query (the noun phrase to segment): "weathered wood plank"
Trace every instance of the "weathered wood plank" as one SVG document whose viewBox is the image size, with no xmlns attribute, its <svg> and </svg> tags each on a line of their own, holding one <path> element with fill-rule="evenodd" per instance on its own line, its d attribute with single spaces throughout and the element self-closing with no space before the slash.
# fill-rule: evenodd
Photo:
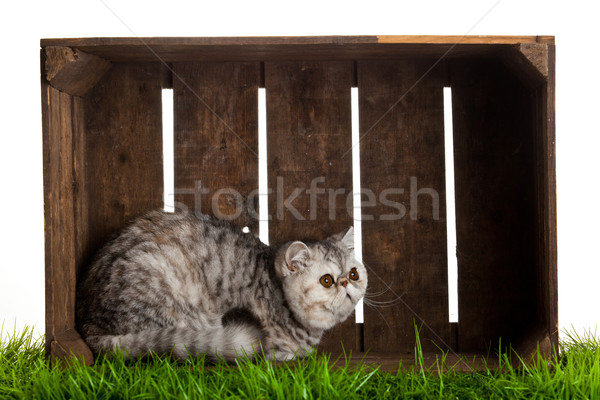
<svg viewBox="0 0 600 400">
<path fill-rule="evenodd" d="M 87 365 L 93 365 L 93 354 L 83 339 L 75 329 L 70 329 L 66 331 L 57 333 L 51 343 L 51 348 L 52 362 L 55 363 L 65 362 L 69 363 L 72 362 L 71 358 L 76 358 L 82 361 Z"/>
<path fill-rule="evenodd" d="M 69 94 L 61 93 L 43 81 L 42 89 L 44 116 L 44 159 L 45 217 L 46 279 L 46 343 L 48 347 L 56 333 L 72 328 L 74 324 L 74 306 L 76 278 L 75 253 L 75 235 L 73 177 L 73 99 Z"/>
<path fill-rule="evenodd" d="M 538 204 L 542 204 L 539 215 L 543 221 L 543 235 L 539 240 L 543 243 L 541 247 L 545 256 L 540 266 L 543 272 L 539 276 L 547 283 L 541 292 L 544 299 L 540 304 L 539 312 L 547 314 L 547 329 L 552 344 L 556 350 L 559 342 L 558 303 L 557 248 L 557 209 L 556 176 L 556 152 L 555 143 L 556 137 L 555 106 L 556 96 L 555 92 L 556 78 L 556 49 L 554 43 L 548 45 L 548 79 L 542 97 L 543 101 L 540 112 L 542 123 L 542 161 L 541 166 L 544 191 L 538 193 Z"/>
<path fill-rule="evenodd" d="M 512 342 L 539 318 L 536 313 L 536 277 L 535 222 L 535 197 L 534 193 L 536 168 L 533 148 L 534 128 L 532 124 L 533 101 L 529 91 L 498 61 L 453 60 L 449 65 L 453 99 L 454 142 L 459 311 L 459 350 L 464 351 L 481 351 L 497 345 L 499 338 L 504 345 Z"/>
<path fill-rule="evenodd" d="M 547 84 L 549 77 L 549 48 L 554 45 L 543 43 L 523 43 L 511 46 L 500 53 L 499 57 L 511 73 L 526 87 L 531 91 L 534 92 L 543 85 Z"/>
<path fill-rule="evenodd" d="M 52 247 L 52 214 L 51 210 L 54 199 L 53 191 L 54 183 L 53 179 L 56 179 L 56 174 L 52 172 L 50 168 L 51 164 L 50 157 L 55 158 L 55 150 L 51 147 L 52 140 L 55 136 L 52 130 L 56 129 L 52 123 L 51 109 L 53 108 L 49 102 L 56 97 L 50 93 L 54 90 L 43 77 L 41 83 L 42 130 L 43 150 L 43 167 L 44 209 L 44 238 L 45 292 L 45 341 L 46 353 L 49 354 L 51 349 L 52 331 L 54 315 L 52 300 L 52 255 L 54 251 Z"/>
<path fill-rule="evenodd" d="M 45 73 L 47 81 L 54 87 L 64 92 L 72 95 L 81 96 L 85 95 L 102 77 L 107 72 L 111 65 L 111 63 L 97 56 L 91 55 L 79 50 L 61 46 L 48 46 L 44 48 L 46 57 L 45 66 Z"/>
<path fill-rule="evenodd" d="M 386 59 L 410 55 L 418 57 L 428 56 L 439 57 L 451 50 L 449 56 L 469 56 L 473 57 L 494 54 L 510 46 L 521 43 L 554 43 L 554 38 L 549 36 L 425 36 L 322 36 L 290 37 L 190 37 L 168 38 L 96 38 L 42 39 L 41 46 L 64 46 L 76 48 L 111 61 L 155 61 L 159 58 L 168 62 L 197 61 L 264 61 L 301 60 Z"/>
<path fill-rule="evenodd" d="M 133 48 L 152 46 L 153 50 L 158 46 L 169 46 L 173 51 L 180 46 L 190 47 L 195 46 L 250 46 L 254 45 L 269 46 L 288 44 L 293 45 L 313 44 L 325 46 L 334 44 L 341 45 L 389 43 L 404 44 L 448 44 L 461 43 L 494 44 L 543 43 L 553 43 L 554 36 L 511 36 L 507 35 L 501 36 L 470 35 L 464 36 L 440 35 L 356 35 L 354 36 L 306 36 L 214 37 L 122 37 L 86 38 L 49 38 L 41 40 L 41 46 L 66 46 L 78 48 L 108 46 L 118 47 L 125 46 Z"/>
<path fill-rule="evenodd" d="M 532 120 L 536 130 L 535 145 L 537 170 L 535 176 L 536 186 L 537 273 L 537 291 L 538 295 L 537 314 L 540 318 L 540 323 L 543 333 L 538 340 L 543 340 L 545 336 L 549 337 L 552 346 L 558 348 L 558 310 L 557 253 L 556 188 L 555 116 L 555 45 L 549 45 L 546 54 L 547 58 L 548 74 L 547 81 L 535 90 L 534 96 L 536 107 Z"/>
<path fill-rule="evenodd" d="M 451 341 L 448 314 L 444 154 L 443 110 L 443 70 L 437 69 L 427 72 L 433 62 L 408 60 L 394 62 L 366 61 L 357 63 L 360 118 L 361 189 L 373 195 L 363 197 L 362 211 L 363 241 L 363 258 L 370 271 L 369 284 L 371 292 L 385 292 L 373 300 L 396 301 L 395 305 L 375 309 L 365 307 L 365 350 L 410 352 L 414 350 L 415 337 L 413 320 L 421 329 L 421 341 L 425 349 L 435 349 L 430 339 L 443 348 Z"/>
<path fill-rule="evenodd" d="M 436 373 L 440 371 L 468 372 L 471 373 L 493 371 L 499 368 L 498 356 L 494 354 L 468 353 L 450 353 L 444 354 L 438 350 L 429 351 L 423 352 L 423 369 Z M 381 371 L 392 373 L 403 372 L 421 372 L 421 366 L 416 364 L 414 352 L 412 353 L 387 351 L 385 352 L 368 352 L 370 353 L 357 352 L 353 353 L 346 364 L 346 358 L 334 359 L 330 360 L 330 366 L 344 368 L 348 365 L 350 366 L 363 365 L 367 368 L 377 368 Z M 440 363 L 443 358 L 445 360 L 445 364 Z M 521 365 L 515 362 L 515 368 Z"/>
<path fill-rule="evenodd" d="M 80 267 L 81 255 L 79 251 L 79 244 L 82 222 L 80 218 L 83 200 L 79 185 L 80 181 L 79 167 L 81 153 L 79 144 L 84 135 L 82 129 L 83 111 L 81 98 L 61 92 L 49 85 L 46 80 L 42 80 L 43 137 L 44 153 L 45 254 L 46 314 L 46 347 L 48 351 L 56 348 L 54 344 L 61 333 L 73 329 L 75 324 L 75 304 L 76 280 Z M 85 345 L 76 348 L 78 354 L 91 354 Z"/>
<path fill-rule="evenodd" d="M 489 44 L 487 45 L 502 44 L 533 43 L 554 43 L 554 37 L 550 36 L 504 36 L 482 35 L 463 35 L 459 36 L 445 35 L 383 35 L 378 37 L 378 43 L 394 43 L 417 44 Z"/>
<path fill-rule="evenodd" d="M 551 45 L 539 43 L 524 43 L 522 44 L 516 45 L 519 51 L 539 73 L 542 76 L 547 79 L 549 71 L 549 61 L 548 50 Z"/>
<path fill-rule="evenodd" d="M 86 261 L 114 233 L 125 225 L 127 221 L 152 209 L 162 208 L 163 198 L 161 71 L 159 63 L 135 64 L 115 64 L 103 79 L 84 97 L 85 117 L 85 182 L 84 189 L 87 207 L 87 236 L 82 242 L 82 253 Z"/>
<path fill-rule="evenodd" d="M 258 234 L 258 86 L 260 79 L 260 63 L 175 63 L 173 76 L 175 123 L 175 185 L 177 206 L 182 207 L 231 220 L 241 227 L 248 226 L 253 233 Z"/>
<path fill-rule="evenodd" d="M 284 62 L 280 63 L 265 63 L 265 82 L 267 101 L 267 149 L 269 186 L 273 191 L 269 198 L 269 212 L 272 218 L 269 224 L 269 235 L 271 243 L 303 238 L 323 239 L 352 225 L 352 209 L 347 209 L 347 199 L 352 193 L 352 168 L 350 155 L 343 157 L 344 153 L 351 148 L 351 114 L 350 91 L 353 80 L 353 67 L 351 62 Z M 355 350 L 357 342 L 354 316 L 350 316 L 346 322 L 326 333 L 320 349 L 340 353 L 342 340 L 346 351 Z"/>
</svg>

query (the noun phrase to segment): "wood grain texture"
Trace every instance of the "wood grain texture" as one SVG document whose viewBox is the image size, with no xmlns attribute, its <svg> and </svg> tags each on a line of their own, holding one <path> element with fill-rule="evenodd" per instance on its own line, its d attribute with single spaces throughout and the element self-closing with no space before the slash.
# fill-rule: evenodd
<svg viewBox="0 0 600 400">
<path fill-rule="evenodd" d="M 557 243 L 557 199 L 556 176 L 556 122 L 555 118 L 556 102 L 555 86 L 556 82 L 556 49 L 554 44 L 548 46 L 548 81 L 544 92 L 542 110 L 543 146 L 544 162 L 541 167 L 545 171 L 543 175 L 545 191 L 539 194 L 544 205 L 541 212 L 544 222 L 544 235 L 541 239 L 544 244 L 543 250 L 547 257 L 542 267 L 547 281 L 545 300 L 542 304 L 543 310 L 547 310 L 549 336 L 553 346 L 558 349 L 559 337 L 558 308 Z"/>
<path fill-rule="evenodd" d="M 443 35 L 383 35 L 378 37 L 378 43 L 433 44 L 491 44 L 489 45 L 502 44 L 533 43 L 554 43 L 554 37 L 550 36 L 499 36 L 477 35 L 463 35 L 461 36 Z"/>
<path fill-rule="evenodd" d="M 258 234 L 258 90 L 260 67 L 259 63 L 175 63 L 173 76 L 175 123 L 175 183 L 177 207 L 182 207 L 231 220 L 241 227 L 248 226 L 253 233 Z M 205 194 L 195 189 L 204 189 Z"/>
<path fill-rule="evenodd" d="M 68 363 L 72 362 L 71 358 L 77 358 L 83 361 L 87 365 L 92 365 L 94 360 L 93 354 L 83 339 L 75 329 L 70 329 L 56 334 L 53 341 L 51 343 L 52 364 Z"/>
<path fill-rule="evenodd" d="M 51 130 L 55 129 L 51 123 L 52 118 L 51 113 L 51 98 L 54 98 L 51 88 L 42 75 L 41 86 L 42 131 L 43 151 L 43 164 L 44 218 L 44 264 L 45 296 L 45 345 L 46 353 L 50 355 L 52 336 L 52 330 L 54 314 L 52 299 L 52 255 L 54 251 L 52 247 L 52 230 L 53 224 L 51 208 L 54 200 L 53 190 L 55 173 L 52 173 L 50 169 L 50 157 L 55 150 L 51 147 L 52 139 L 55 135 Z"/>
<path fill-rule="evenodd" d="M 530 118 L 536 132 L 534 141 L 535 177 L 534 189 L 536 206 L 535 219 L 536 287 L 529 290 L 535 290 L 536 296 L 537 319 L 532 322 L 533 326 L 523 329 L 513 345 L 520 354 L 528 354 L 535 349 L 539 342 L 550 355 L 553 347 L 557 349 L 558 343 L 557 287 L 556 268 L 556 200 L 554 126 L 555 46 L 551 43 L 521 43 L 504 52 L 500 58 L 512 75 L 527 88 L 533 100 L 534 108 Z"/>
<path fill-rule="evenodd" d="M 158 38 L 98 38 L 42 39 L 41 46 L 60 46 L 75 47 L 90 54 L 112 61 L 153 61 L 162 60 L 168 62 L 197 61 L 254 61 L 370 59 L 374 58 L 387 59 L 408 56 L 422 57 L 426 56 L 439 57 L 489 56 L 520 43 L 553 43 L 554 38 L 550 36 L 310 36 L 302 37 L 202 37 Z"/>
<path fill-rule="evenodd" d="M 537 193 L 537 226 L 539 233 L 537 237 L 538 259 L 538 315 L 543 316 L 542 327 L 547 330 L 547 334 L 553 347 L 558 349 L 558 288 L 557 265 L 557 230 L 556 157 L 555 140 L 556 136 L 555 127 L 555 84 L 556 80 L 555 61 L 555 45 L 549 45 L 547 53 L 548 77 L 547 82 L 537 89 L 535 96 L 536 106 L 536 112 L 534 116 L 534 123 L 536 127 L 537 161 L 536 182 Z"/>
<path fill-rule="evenodd" d="M 269 198 L 269 213 L 272 219 L 269 224 L 269 241 L 273 243 L 305 238 L 322 239 L 346 229 L 352 225 L 352 216 L 347 207 L 347 199 L 352 191 L 352 155 L 342 156 L 351 146 L 351 115 L 350 92 L 353 79 L 353 66 L 351 62 L 284 62 L 279 63 L 265 63 L 265 80 L 267 108 L 267 136 L 268 182 L 273 193 Z M 340 353 L 342 340 L 346 350 L 357 350 L 356 327 L 353 314 L 346 322 L 326 333 L 320 349 Z M 329 195 L 335 190 L 339 191 L 331 202 Z M 312 197 L 307 191 L 311 189 L 311 181 L 314 193 Z"/>
<path fill-rule="evenodd" d="M 512 46 L 499 53 L 499 58 L 505 66 L 525 87 L 534 92 L 541 86 L 547 84 L 549 71 L 549 57 L 548 50 L 551 45 L 542 43 L 525 43 Z"/>
<path fill-rule="evenodd" d="M 131 37 L 82 38 L 50 38 L 41 40 L 41 46 L 63 46 L 80 48 L 110 46 L 115 47 L 126 46 L 133 50 L 137 47 L 151 47 L 154 51 L 157 46 L 170 46 L 174 51 L 179 46 L 226 46 L 236 45 L 248 47 L 253 45 L 268 46 L 285 44 L 296 45 L 302 45 L 313 44 L 322 46 L 332 44 L 342 45 L 387 43 L 408 44 L 449 44 L 462 43 L 495 44 L 540 43 L 554 44 L 554 36 L 486 36 L 468 35 L 464 36 L 424 35 L 360 35 L 358 36 L 314 36 L 236 37 Z"/>
<path fill-rule="evenodd" d="M 535 132 L 532 123 L 533 102 L 528 90 L 497 60 L 468 62 L 456 60 L 450 64 L 450 77 L 453 95 L 454 145 L 459 311 L 459 347 L 461 351 L 484 351 L 491 346 L 497 346 L 500 337 L 504 345 L 513 341 L 538 320 L 535 288 L 537 284 L 535 240 L 535 179 L 536 169 L 533 146 Z"/>
<path fill-rule="evenodd" d="M 518 45 L 518 50 L 544 78 L 548 78 L 549 69 L 548 44 L 532 43 L 523 43 Z"/>
<path fill-rule="evenodd" d="M 396 301 L 394 305 L 380 308 L 365 307 L 365 350 L 378 351 L 412 352 L 415 344 L 414 323 L 421 328 L 421 341 L 425 349 L 435 349 L 431 341 L 445 349 L 450 342 L 450 327 L 448 317 L 448 298 L 443 119 L 443 71 L 439 69 L 429 71 L 432 62 L 407 60 L 396 62 L 366 61 L 357 63 L 359 95 L 360 121 L 361 188 L 374 194 L 372 205 L 366 205 L 369 196 L 363 196 L 362 214 L 363 240 L 363 259 L 370 272 L 369 285 L 372 293 L 383 292 L 378 301 Z"/>
<path fill-rule="evenodd" d="M 143 64 L 115 64 L 104 78 L 84 97 L 85 113 L 85 183 L 84 190 L 86 197 L 88 230 L 82 242 L 84 259 L 88 260 L 110 236 L 123 227 L 131 219 L 153 209 L 162 208 L 163 202 L 162 129 L 161 90 L 160 63 Z"/>
<path fill-rule="evenodd" d="M 74 98 L 51 87 L 46 81 L 42 81 L 42 91 L 44 159 L 45 246 L 46 278 L 46 345 L 48 349 L 56 333 L 74 328 L 74 309 L 76 278 L 76 224 L 74 212 L 75 202 L 73 159 L 73 136 L 82 132 L 74 132 L 74 120 L 80 117 L 74 112 Z"/>
<path fill-rule="evenodd" d="M 111 63 L 99 57 L 85 53 L 79 50 L 61 46 L 48 46 L 44 48 L 45 54 L 45 73 L 47 81 L 54 87 L 61 91 L 72 95 L 81 96 L 85 95 L 102 77 L 107 72 L 111 65 Z"/>
<path fill-rule="evenodd" d="M 556 196 L 555 167 L 554 86 L 554 46 L 550 45 L 543 49 L 539 49 L 539 53 L 533 58 L 539 64 L 547 67 L 545 80 L 537 81 L 528 78 L 527 72 L 516 70 L 517 76 L 530 91 L 534 105 L 531 119 L 535 132 L 533 148 L 535 167 L 535 213 L 534 236 L 536 261 L 535 266 L 536 286 L 530 289 L 535 292 L 536 304 L 536 318 L 532 325 L 520 332 L 512 347 L 526 359 L 538 350 L 549 358 L 558 347 L 558 327 L 556 253 Z"/>
<path fill-rule="evenodd" d="M 438 366 L 444 371 L 451 371 L 465 373 L 494 371 L 499 368 L 498 358 L 495 354 L 483 355 L 479 353 L 442 354 L 439 350 L 435 351 L 427 351 L 423 352 L 423 367 L 425 370 L 438 371 Z M 413 353 L 386 351 L 387 352 L 355 352 L 348 359 L 348 365 L 351 366 L 362 364 L 367 370 L 377 368 L 381 371 L 392 373 L 403 372 L 421 372 L 421 367 L 415 363 L 415 357 Z M 330 367 L 346 368 L 346 358 L 330 359 Z M 440 365 L 440 361 L 444 358 L 446 361 L 445 365 Z M 516 369 L 521 365 L 517 362 L 513 362 Z"/>
</svg>

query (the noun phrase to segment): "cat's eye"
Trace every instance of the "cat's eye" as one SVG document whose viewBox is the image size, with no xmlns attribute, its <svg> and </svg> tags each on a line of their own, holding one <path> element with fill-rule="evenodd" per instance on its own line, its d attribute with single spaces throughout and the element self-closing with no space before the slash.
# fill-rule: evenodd
<svg viewBox="0 0 600 400">
<path fill-rule="evenodd" d="M 349 276 L 350 279 L 355 281 L 359 279 L 359 275 L 357 270 L 356 268 L 352 268 L 350 271 Z"/>
<path fill-rule="evenodd" d="M 328 288 L 331 287 L 334 281 L 332 276 L 328 274 L 321 276 L 319 283 L 320 282 L 324 287 Z"/>
</svg>

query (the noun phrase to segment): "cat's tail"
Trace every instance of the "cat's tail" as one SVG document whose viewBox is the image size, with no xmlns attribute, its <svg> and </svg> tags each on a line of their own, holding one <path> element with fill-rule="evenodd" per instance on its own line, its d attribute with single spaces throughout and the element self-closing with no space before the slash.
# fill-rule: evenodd
<svg viewBox="0 0 600 400">
<path fill-rule="evenodd" d="M 231 362 L 238 357 L 242 357 L 246 355 L 250 358 L 261 351 L 261 331 L 254 326 L 246 324 L 228 324 L 201 330 L 185 327 L 168 327 L 141 331 L 124 335 L 113 335 L 91 336 L 86 337 L 86 341 L 94 353 L 116 352 L 118 348 L 123 350 L 128 358 L 146 357 L 150 352 L 160 354 L 171 354 L 179 359 L 184 359 L 190 355 L 206 355 L 207 359 L 214 360 L 221 358 Z"/>
</svg>

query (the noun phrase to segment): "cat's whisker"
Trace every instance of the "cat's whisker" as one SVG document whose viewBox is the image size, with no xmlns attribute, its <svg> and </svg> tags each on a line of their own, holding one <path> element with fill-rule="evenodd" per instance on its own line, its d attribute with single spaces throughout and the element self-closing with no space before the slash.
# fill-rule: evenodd
<svg viewBox="0 0 600 400">
<path fill-rule="evenodd" d="M 375 307 L 387 307 L 396 305 L 401 303 L 403 299 L 399 298 L 396 298 L 391 300 L 385 301 L 376 301 L 368 299 L 364 299 L 364 303 Z"/>
<path fill-rule="evenodd" d="M 364 298 L 367 299 L 371 300 L 382 296 L 389 292 L 391 290 L 389 286 L 387 286 L 381 290 L 377 291 L 373 291 L 365 293 Z"/>
<path fill-rule="evenodd" d="M 389 304 L 401 302 L 401 297 L 397 297 L 389 300 L 380 301 L 371 299 L 366 299 L 366 301 L 372 304 Z"/>
<path fill-rule="evenodd" d="M 383 289 L 378 291 L 370 290 L 369 292 L 368 290 L 366 294 L 371 295 L 379 295 L 388 291 L 388 289 L 386 288 Z"/>
<path fill-rule="evenodd" d="M 368 298 L 380 297 L 389 291 L 389 288 L 382 289 L 384 290 L 373 292 L 369 292 L 365 293 L 365 297 Z"/>
<path fill-rule="evenodd" d="M 386 292 L 389 291 L 393 294 L 397 296 L 398 298 L 402 297 L 404 293 L 400 295 L 397 294 L 392 288 L 392 286 L 394 282 L 394 280 L 392 280 L 389 284 L 382 278 L 371 268 L 367 265 L 363 263 L 363 264 L 367 270 L 368 269 L 375 277 L 377 277 L 386 289 L 385 290 Z"/>
<path fill-rule="evenodd" d="M 370 292 L 376 294 L 383 293 L 387 293 L 385 292 L 390 291 L 394 294 L 396 294 L 392 288 L 393 284 L 394 286 L 395 279 L 393 279 L 388 283 L 382 278 L 377 274 L 378 273 L 374 270 L 366 263 L 362 259 L 358 261 L 368 270 L 370 276 L 374 276 L 379 279 L 379 280 L 383 285 L 385 288 L 378 292 Z"/>
<path fill-rule="evenodd" d="M 375 307 L 366 303 L 365 304 L 377 312 L 381 317 L 381 318 L 385 323 L 390 330 L 392 329 L 391 327 L 381 312 Z"/>
</svg>

